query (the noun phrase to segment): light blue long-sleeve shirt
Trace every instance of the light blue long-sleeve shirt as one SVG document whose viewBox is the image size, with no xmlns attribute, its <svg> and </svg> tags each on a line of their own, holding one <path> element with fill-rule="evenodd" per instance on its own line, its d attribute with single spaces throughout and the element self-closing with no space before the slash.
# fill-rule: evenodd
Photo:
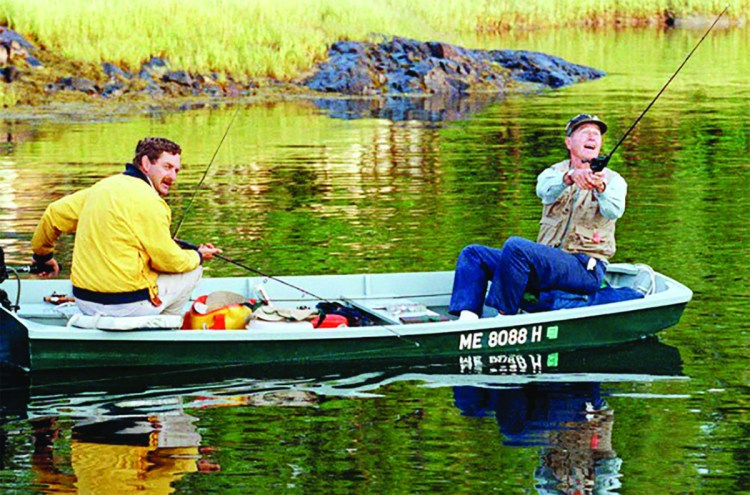
<svg viewBox="0 0 750 495">
<path fill-rule="evenodd" d="M 627 184 L 620 174 L 611 169 L 607 169 L 606 188 L 604 192 L 593 191 L 593 193 L 598 202 L 601 215 L 612 220 L 619 219 L 623 214 L 625 209 L 627 190 Z M 537 177 L 536 195 L 541 198 L 543 204 L 547 205 L 555 202 L 568 187 L 573 187 L 564 183 L 564 173 L 551 167 L 546 169 Z"/>
</svg>

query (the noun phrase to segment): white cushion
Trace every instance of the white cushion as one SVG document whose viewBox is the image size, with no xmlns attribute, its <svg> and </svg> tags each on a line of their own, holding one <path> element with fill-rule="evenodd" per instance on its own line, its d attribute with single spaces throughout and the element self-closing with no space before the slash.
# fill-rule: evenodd
<svg viewBox="0 0 750 495">
<path fill-rule="evenodd" d="M 183 317 L 179 315 L 161 315 L 130 317 L 118 317 L 99 315 L 90 316 L 79 313 L 75 313 L 69 320 L 67 325 L 79 328 L 119 331 L 126 331 L 142 329 L 178 329 L 182 327 Z"/>
</svg>

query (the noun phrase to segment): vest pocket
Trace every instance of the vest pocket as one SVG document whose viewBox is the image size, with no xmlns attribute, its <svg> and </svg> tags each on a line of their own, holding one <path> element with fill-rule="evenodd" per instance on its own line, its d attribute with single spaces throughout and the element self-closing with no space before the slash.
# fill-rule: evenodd
<svg viewBox="0 0 750 495">
<path fill-rule="evenodd" d="M 601 232 L 596 229 L 592 229 L 579 225 L 574 225 L 575 239 L 575 245 L 570 248 L 576 248 L 588 252 L 598 252 L 603 250 L 604 242 L 605 240 Z"/>
<path fill-rule="evenodd" d="M 541 244 L 552 246 L 560 245 L 559 244 L 562 240 L 557 238 L 561 235 L 560 231 L 562 223 L 562 219 L 556 219 L 547 217 L 543 217 L 540 221 L 540 230 L 537 242 Z"/>
</svg>

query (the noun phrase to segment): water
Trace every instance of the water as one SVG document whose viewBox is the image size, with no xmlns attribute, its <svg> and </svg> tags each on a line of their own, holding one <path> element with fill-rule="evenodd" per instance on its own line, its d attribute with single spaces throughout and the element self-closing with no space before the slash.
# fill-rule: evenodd
<svg viewBox="0 0 750 495">
<path fill-rule="evenodd" d="M 619 151 L 611 164 L 629 181 L 628 210 L 618 224 L 618 261 L 644 262 L 693 288 L 695 295 L 679 325 L 661 333 L 661 346 L 626 354 L 606 349 L 596 356 L 572 357 L 571 374 L 519 377 L 503 357 L 480 368 L 430 366 L 425 370 L 264 370 L 262 374 L 225 370 L 168 380 L 154 375 L 113 379 L 89 376 L 63 385 L 41 383 L 2 392 L 6 418 L 0 430 L 0 486 L 4 493 L 170 493 L 362 493 L 552 493 L 536 486 L 589 490 L 584 478 L 599 469 L 593 484 L 615 486 L 613 493 L 750 493 L 747 444 L 749 408 L 747 347 L 750 342 L 748 318 L 748 162 L 750 126 L 749 30 L 713 32 Z M 535 49 L 607 70 L 607 78 L 555 92 L 472 101 L 446 107 L 431 103 L 417 117 L 442 114 L 449 120 L 387 120 L 400 117 L 372 105 L 365 111 L 305 99 L 242 108 L 179 235 L 185 239 L 222 245 L 226 255 L 275 275 L 451 269 L 460 248 L 470 242 L 498 245 L 511 234 L 535 238 L 541 208 L 533 191 L 536 174 L 564 156 L 562 128 L 569 117 L 583 111 L 599 113 L 611 125 L 603 148 L 610 149 L 682 61 L 702 31 L 535 32 L 515 39 L 475 39 L 471 46 Z M 94 122 L 67 119 L 3 120 L 5 140 L 0 157 L 0 241 L 11 262 L 27 262 L 31 232 L 48 202 L 120 170 L 140 136 L 165 134 L 183 144 L 185 168 L 171 203 L 178 220 L 235 111 L 233 107 L 205 109 Z M 245 275 L 237 268 L 214 260 L 207 271 L 210 276 Z M 62 238 L 59 258 L 69 267 L 72 238 Z"/>
</svg>

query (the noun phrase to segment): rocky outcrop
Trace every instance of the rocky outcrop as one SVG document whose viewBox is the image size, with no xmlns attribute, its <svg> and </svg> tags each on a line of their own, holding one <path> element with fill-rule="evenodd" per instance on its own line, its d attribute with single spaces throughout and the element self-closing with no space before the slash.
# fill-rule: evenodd
<svg viewBox="0 0 750 495">
<path fill-rule="evenodd" d="M 27 65 L 31 67 L 38 67 L 42 65 L 41 63 L 33 54 L 35 47 L 22 36 L 14 31 L 0 25 L 0 66 L 6 67 L 13 65 Z"/>
<path fill-rule="evenodd" d="M 94 97 L 111 98 L 126 94 L 153 96 L 188 96 L 205 95 L 213 97 L 236 97 L 251 94 L 258 84 L 253 81 L 237 82 L 230 76 L 215 73 L 203 74 L 174 69 L 167 58 L 154 57 L 141 64 L 139 70 L 134 73 L 111 62 L 102 63 L 99 68 L 95 65 L 66 60 L 51 52 L 37 47 L 18 33 L 7 28 L 0 27 L 0 83 L 13 84 L 26 87 L 30 91 L 42 91 L 50 96 L 63 92 L 80 93 Z M 41 67 L 47 67 L 46 71 L 34 71 Z"/>
<path fill-rule="evenodd" d="M 319 91 L 351 95 L 461 95 L 465 93 L 481 93 L 502 94 L 520 85 L 555 88 L 604 76 L 602 71 L 570 63 L 557 57 L 535 52 L 504 50 L 473 50 L 439 42 L 424 42 L 402 38 L 392 38 L 379 43 L 340 41 L 330 47 L 328 60 L 320 65 L 312 76 L 296 84 Z M 154 57 L 144 62 L 135 72 L 111 62 L 96 64 L 65 59 L 57 53 L 37 47 L 14 30 L 0 27 L 0 84 L 11 84 L 28 93 L 36 95 L 36 100 L 30 97 L 27 102 L 42 102 L 46 99 L 77 97 L 110 99 L 124 95 L 152 97 L 173 96 L 240 97 L 253 94 L 258 85 L 254 80 L 237 81 L 227 74 L 189 72 L 172 66 L 167 58 Z M 371 112 L 402 118 L 412 114 L 425 115 L 429 121 L 442 114 L 459 115 L 466 110 L 461 106 L 437 107 L 433 104 L 416 105 L 406 100 L 391 100 L 382 105 L 360 107 L 321 100 L 317 104 L 348 115 Z M 286 89 L 292 91 L 297 89 L 287 85 Z M 280 81 L 270 80 L 271 85 Z"/>
<path fill-rule="evenodd" d="M 538 52 L 507 50 L 474 50 L 439 42 L 424 42 L 402 38 L 393 38 L 379 43 L 367 43 L 341 40 L 330 47 L 327 61 L 319 65 L 315 74 L 302 82 L 308 87 L 317 91 L 343 93 L 353 95 L 372 95 L 438 93 L 456 94 L 480 91 L 505 91 L 520 82 L 551 88 L 557 88 L 578 82 L 604 77 L 604 71 L 571 63 L 557 57 Z"/>
</svg>

